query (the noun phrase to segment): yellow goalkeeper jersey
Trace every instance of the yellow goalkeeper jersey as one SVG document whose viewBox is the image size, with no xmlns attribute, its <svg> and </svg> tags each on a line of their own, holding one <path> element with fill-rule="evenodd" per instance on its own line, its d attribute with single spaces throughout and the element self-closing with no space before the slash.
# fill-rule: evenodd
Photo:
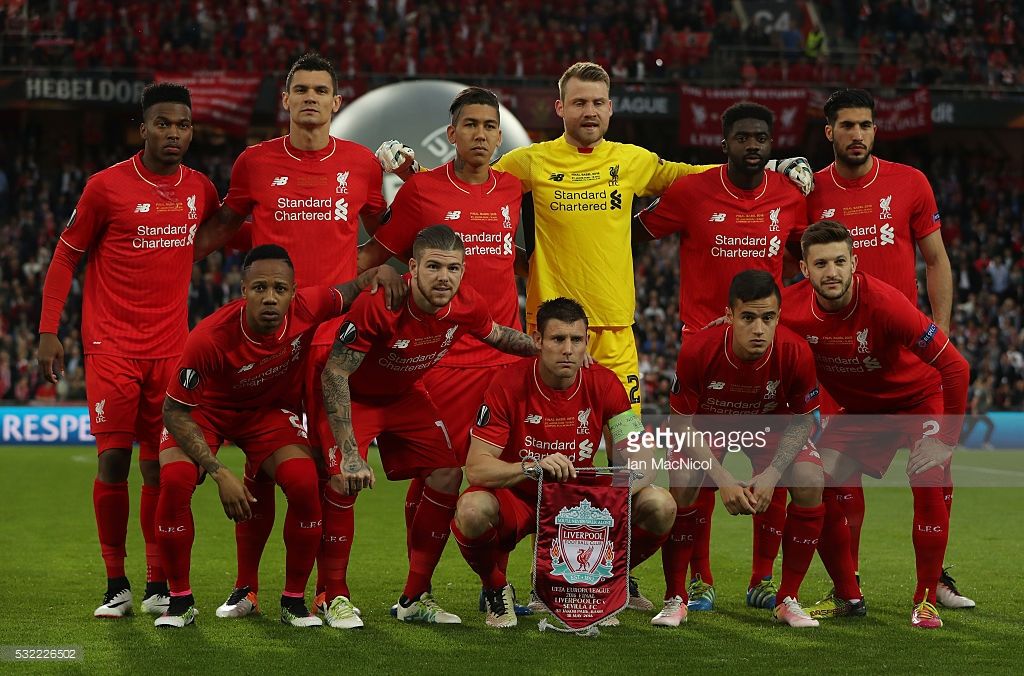
<svg viewBox="0 0 1024 676">
<path fill-rule="evenodd" d="M 677 177 L 704 171 L 714 165 L 700 166 L 664 161 L 654 153 L 639 147 L 605 140 L 592 149 L 581 149 L 571 145 L 564 136 L 557 139 L 515 149 L 505 154 L 495 163 L 494 168 L 515 175 L 532 194 L 535 213 L 535 247 L 531 257 L 527 289 L 527 321 L 533 324 L 538 306 L 543 301 L 562 296 L 577 299 L 585 307 L 591 327 L 629 326 L 634 322 L 635 298 L 631 237 L 632 204 L 635 196 L 661 195 Z"/>
</svg>

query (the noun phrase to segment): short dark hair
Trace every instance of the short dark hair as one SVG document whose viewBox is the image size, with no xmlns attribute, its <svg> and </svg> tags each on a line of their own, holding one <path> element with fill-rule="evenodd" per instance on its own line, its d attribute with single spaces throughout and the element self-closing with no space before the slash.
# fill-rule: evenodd
<svg viewBox="0 0 1024 676">
<path fill-rule="evenodd" d="M 774 115 L 770 109 L 762 105 L 751 102 L 741 102 L 732 105 L 723 112 L 722 119 L 723 138 L 728 138 L 734 124 L 740 120 L 745 119 L 752 119 L 761 120 L 767 123 L 770 131 L 773 127 L 774 121 Z"/>
<path fill-rule="evenodd" d="M 440 224 L 426 227 L 417 234 L 412 246 L 413 258 L 419 261 L 424 250 L 431 249 L 446 251 L 457 251 L 464 254 L 465 249 L 463 239 L 449 227 L 445 225 Z"/>
<path fill-rule="evenodd" d="M 289 91 L 294 74 L 298 71 L 322 71 L 326 72 L 330 75 L 332 86 L 332 93 L 337 95 L 338 89 L 338 80 L 337 73 L 332 63 L 326 58 L 316 52 L 310 51 L 298 58 L 292 65 L 286 77 L 285 92 Z"/>
<path fill-rule="evenodd" d="M 733 307 L 738 304 L 762 299 L 774 295 L 777 299 L 781 308 L 781 292 L 773 276 L 765 270 L 748 269 L 737 274 L 733 277 L 729 290 L 729 306 Z"/>
<path fill-rule="evenodd" d="M 246 271 L 256 262 L 260 260 L 282 260 L 294 271 L 294 266 L 287 252 L 283 247 L 273 244 L 267 244 L 254 247 L 249 251 L 244 260 L 242 266 L 242 270 Z"/>
<path fill-rule="evenodd" d="M 577 62 L 571 66 L 563 73 L 558 82 L 559 94 L 560 100 L 564 102 L 567 83 L 574 78 L 584 82 L 603 82 L 610 90 L 610 77 L 605 69 L 597 63 L 589 62 Z"/>
<path fill-rule="evenodd" d="M 873 119 L 875 104 L 873 97 L 868 91 L 861 89 L 842 89 L 832 93 L 826 101 L 823 107 L 824 114 L 829 125 L 834 125 L 840 110 L 855 108 L 865 108 L 871 110 Z"/>
<path fill-rule="evenodd" d="M 543 302 L 539 307 L 536 314 L 536 321 L 537 329 L 543 337 L 546 325 L 552 320 L 557 320 L 567 324 L 571 324 L 582 320 L 585 327 L 589 326 L 589 321 L 585 311 L 581 304 L 575 300 L 564 297 L 559 297 Z"/>
<path fill-rule="evenodd" d="M 142 91 L 142 111 L 144 116 L 146 111 L 152 106 L 161 103 L 180 103 L 191 109 L 192 105 L 190 91 L 185 85 L 169 82 L 160 82 L 147 85 Z"/>
<path fill-rule="evenodd" d="M 806 261 L 808 248 L 812 245 L 845 242 L 852 252 L 853 242 L 850 232 L 842 223 L 832 220 L 822 220 L 808 226 L 801 237 L 800 242 L 802 257 Z"/>
<path fill-rule="evenodd" d="M 489 90 L 480 87 L 472 86 L 464 89 L 457 94 L 453 100 L 449 110 L 452 124 L 455 124 L 464 106 L 477 104 L 491 106 L 497 111 L 500 121 L 500 106 L 497 96 Z"/>
</svg>

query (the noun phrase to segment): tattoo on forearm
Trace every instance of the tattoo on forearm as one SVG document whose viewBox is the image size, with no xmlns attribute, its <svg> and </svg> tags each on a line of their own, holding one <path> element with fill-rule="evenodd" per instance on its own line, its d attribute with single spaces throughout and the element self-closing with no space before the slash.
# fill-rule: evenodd
<svg viewBox="0 0 1024 676">
<path fill-rule="evenodd" d="M 343 309 L 347 310 L 359 295 L 370 283 L 375 273 L 376 268 L 371 268 L 361 273 L 354 279 L 339 285 L 336 288 L 341 294 L 343 298 Z"/>
<path fill-rule="evenodd" d="M 506 353 L 522 356 L 533 356 L 537 354 L 537 350 L 532 338 L 526 334 L 506 326 L 496 324 L 485 342 L 497 349 Z"/>
<path fill-rule="evenodd" d="M 814 421 L 810 414 L 795 416 L 784 432 L 778 448 L 771 464 L 780 474 L 784 473 L 796 456 L 807 443 L 810 435 L 813 430 Z"/>
<path fill-rule="evenodd" d="M 349 375 L 356 370 L 366 355 L 347 348 L 336 342 L 329 359 L 324 368 L 321 379 L 323 388 L 324 406 L 332 433 L 342 455 L 342 470 L 355 472 L 361 467 L 363 462 L 359 454 L 352 426 L 351 411 L 351 394 L 349 384 Z"/>
<path fill-rule="evenodd" d="M 169 399 L 165 399 L 163 410 L 164 423 L 169 433 L 171 433 L 183 451 L 209 474 L 214 474 L 223 467 L 211 451 L 199 427 L 192 418 L 189 407 Z"/>
</svg>

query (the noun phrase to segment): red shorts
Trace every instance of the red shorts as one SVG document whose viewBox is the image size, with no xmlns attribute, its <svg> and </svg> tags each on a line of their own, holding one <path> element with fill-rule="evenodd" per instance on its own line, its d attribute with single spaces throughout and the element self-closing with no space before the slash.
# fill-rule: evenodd
<svg viewBox="0 0 1024 676">
<path fill-rule="evenodd" d="M 502 365 L 497 368 L 448 367 L 441 364 L 429 369 L 423 377 L 423 382 L 430 396 L 446 425 L 455 455 L 461 465 L 465 465 L 470 443 L 470 432 L 484 399 L 484 394 L 497 373 L 509 365 Z"/>
<path fill-rule="evenodd" d="M 924 435 L 923 422 L 930 416 L 942 417 L 944 410 L 943 392 L 939 391 L 916 406 L 885 415 L 861 415 L 845 414 L 833 415 L 816 446 L 832 449 L 855 460 L 861 467 L 863 473 L 880 479 L 887 471 L 895 455 L 900 448 L 910 448 Z M 945 470 L 939 466 L 917 478 L 927 483 L 933 473 L 941 483 Z"/>
<path fill-rule="evenodd" d="M 86 390 L 91 420 L 91 430 L 96 439 L 98 454 L 113 448 L 131 448 L 134 440 L 139 442 L 141 460 L 157 460 L 162 426 L 162 408 L 168 382 L 175 372 L 179 357 L 159 359 L 137 359 L 106 355 L 85 355 Z"/>
<path fill-rule="evenodd" d="M 376 440 L 385 474 L 389 480 L 401 480 L 428 476 L 435 469 L 461 466 L 453 451 L 447 430 L 430 397 L 425 390 L 418 387 L 393 399 L 353 401 L 352 408 L 353 427 L 360 454 L 365 460 L 370 445 Z M 329 428 L 320 430 L 321 436 L 334 437 Z"/>
<path fill-rule="evenodd" d="M 470 486 L 462 494 L 480 491 L 491 493 L 497 500 L 499 504 L 500 521 L 497 528 L 499 546 L 506 551 L 512 551 L 517 543 L 536 531 L 536 496 L 528 498 L 520 493 L 509 488 L 487 488 L 479 486 Z"/>
<path fill-rule="evenodd" d="M 254 478 L 265 460 L 280 448 L 290 445 L 308 446 L 307 435 L 300 415 L 285 409 L 271 408 L 234 410 L 201 408 L 192 408 L 192 417 L 203 433 L 206 442 L 215 455 L 227 439 L 242 449 L 246 457 L 245 475 Z M 160 439 L 160 451 L 180 445 L 165 428 Z"/>
</svg>

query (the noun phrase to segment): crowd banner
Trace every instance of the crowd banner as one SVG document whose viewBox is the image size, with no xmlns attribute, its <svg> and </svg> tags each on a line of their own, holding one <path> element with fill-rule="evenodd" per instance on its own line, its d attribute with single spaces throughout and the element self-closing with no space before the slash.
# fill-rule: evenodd
<svg viewBox="0 0 1024 676">
<path fill-rule="evenodd" d="M 157 72 L 153 75 L 156 82 L 173 82 L 188 87 L 191 92 L 193 116 L 194 122 L 214 125 L 235 136 L 245 136 L 248 132 L 253 111 L 262 81 L 262 76 L 222 71 L 198 71 L 190 74 Z"/>
<path fill-rule="evenodd" d="M 751 88 L 709 89 L 682 85 L 680 97 L 680 143 L 685 146 L 698 147 L 719 147 L 723 137 L 721 116 L 728 107 L 738 102 L 749 101 L 763 105 L 771 109 L 775 116 L 773 148 L 795 148 L 803 145 L 809 90 L 802 88 Z"/>
<path fill-rule="evenodd" d="M 533 587 L 541 601 L 562 626 L 557 626 L 542 618 L 538 628 L 588 635 L 598 634 L 597 625 L 624 609 L 628 601 L 628 579 L 630 563 L 631 484 L 635 474 L 625 467 L 577 468 L 578 479 L 565 482 L 544 482 L 542 472 L 537 471 L 538 495 L 536 537 L 533 572 Z"/>
</svg>

